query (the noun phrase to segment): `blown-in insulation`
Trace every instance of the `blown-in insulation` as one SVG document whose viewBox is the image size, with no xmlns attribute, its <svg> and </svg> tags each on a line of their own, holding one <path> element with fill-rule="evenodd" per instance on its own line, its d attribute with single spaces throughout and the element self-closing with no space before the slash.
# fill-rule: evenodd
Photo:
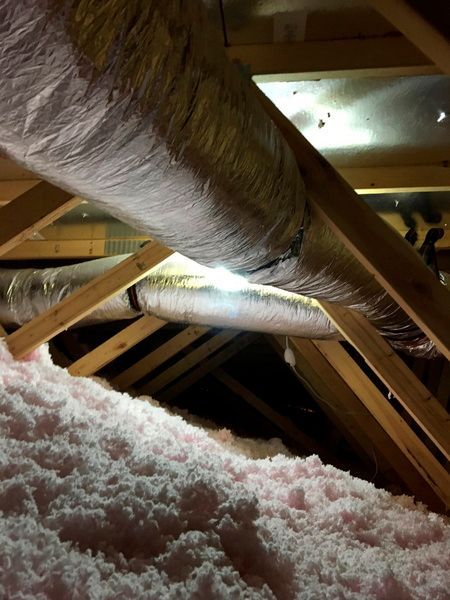
<svg viewBox="0 0 450 600">
<path fill-rule="evenodd" d="M 450 587 L 450 528 L 443 518 L 413 504 L 409 497 L 395 497 L 371 484 L 322 463 L 318 457 L 298 458 L 274 454 L 275 443 L 258 449 L 259 459 L 247 454 L 228 431 L 211 432 L 191 425 L 156 405 L 109 390 L 93 380 L 71 377 L 66 371 L 52 364 L 45 346 L 21 362 L 15 361 L 0 341 L 0 425 L 1 439 L 0 530 L 0 597 L 10 600 L 121 599 L 217 599 L 266 598 L 309 600 L 327 598 L 404 600 L 409 599 L 447 600 Z"/>
<path fill-rule="evenodd" d="M 159 265 L 150 270 L 147 276 L 136 284 L 132 306 L 129 293 L 125 292 L 112 297 L 79 322 L 77 326 L 122 319 L 129 319 L 142 314 L 152 315 L 168 321 L 296 336 L 311 339 L 339 339 L 336 329 L 313 300 L 272 287 L 250 284 L 240 277 L 229 273 L 204 267 L 177 254 L 173 254 Z M 126 257 L 125 255 L 91 261 L 68 266 L 39 269 L 0 269 L 0 324 L 10 327 L 20 326 L 54 306 L 80 287 L 108 270 Z"/>
<path fill-rule="evenodd" d="M 209 26 L 199 1 L 162 0 L 1 0 L 0 5 L 0 149 L 14 160 L 67 190 L 95 202 L 115 216 L 160 240 L 163 244 L 207 266 L 222 266 L 242 273 L 253 282 L 267 284 L 352 307 L 367 315 L 392 344 L 413 354 L 430 354 L 434 346 L 309 209 L 305 187 L 291 152 L 260 105 L 248 81 L 226 59 L 219 34 Z"/>
</svg>

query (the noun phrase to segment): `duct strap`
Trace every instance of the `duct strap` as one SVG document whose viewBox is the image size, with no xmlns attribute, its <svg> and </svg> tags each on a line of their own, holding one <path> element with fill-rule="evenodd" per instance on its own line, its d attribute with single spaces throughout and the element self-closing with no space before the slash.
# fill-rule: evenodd
<svg viewBox="0 0 450 600">
<path fill-rule="evenodd" d="M 142 310 L 139 304 L 135 283 L 133 285 L 128 288 L 127 287 L 127 292 L 128 298 L 131 308 L 135 310 L 138 313 L 142 313 Z"/>
</svg>

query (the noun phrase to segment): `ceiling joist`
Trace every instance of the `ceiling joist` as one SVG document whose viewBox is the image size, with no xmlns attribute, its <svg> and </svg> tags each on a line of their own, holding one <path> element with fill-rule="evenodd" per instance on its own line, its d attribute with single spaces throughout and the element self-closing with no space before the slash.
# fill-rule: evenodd
<svg viewBox="0 0 450 600">
<path fill-rule="evenodd" d="M 22 242 L 79 204 L 82 200 L 50 184 L 42 181 L 20 195 L 6 205 L 0 208 L 0 255 L 3 255 Z"/>
<path fill-rule="evenodd" d="M 336 168 L 337 171 L 358 194 L 380 194 L 426 192 L 439 192 L 450 191 L 450 166 L 446 164 L 415 164 L 413 165 L 379 166 L 365 167 L 348 167 Z"/>
<path fill-rule="evenodd" d="M 151 335 L 164 326 L 167 322 L 150 315 L 144 315 L 91 351 L 72 364 L 68 369 L 69 373 L 75 376 L 87 376 L 95 373 L 144 339 Z"/>
<path fill-rule="evenodd" d="M 225 347 L 225 348 L 211 357 L 203 361 L 196 367 L 191 370 L 186 376 L 179 379 L 159 395 L 159 399 L 164 402 L 170 402 L 180 394 L 227 361 L 233 356 L 258 339 L 258 334 L 252 333 L 244 333 Z"/>
<path fill-rule="evenodd" d="M 450 42 L 430 23 L 405 0 L 370 0 L 370 2 L 375 9 L 398 29 L 408 39 L 427 56 L 446 74 L 450 74 Z"/>
<path fill-rule="evenodd" d="M 435 65 L 404 37 L 400 36 L 382 37 L 284 43 L 233 45 L 227 48 L 228 57 L 233 61 L 238 62 L 249 67 L 251 74 L 255 76 L 257 81 L 277 81 L 340 78 L 402 76 L 427 75 L 440 72 Z"/>
<path fill-rule="evenodd" d="M 132 385 L 154 371 L 154 370 L 208 332 L 210 328 L 203 326 L 188 326 L 182 331 L 125 370 L 113 379 L 113 383 L 121 390 L 126 390 Z"/>
<path fill-rule="evenodd" d="M 203 360 L 224 346 L 241 333 L 239 331 L 229 330 L 223 330 L 209 339 L 197 348 L 153 379 L 150 382 L 139 389 L 139 394 L 156 394 L 171 383 L 188 371 L 193 368 Z"/>
<path fill-rule="evenodd" d="M 271 406 L 262 400 L 246 387 L 219 367 L 214 372 L 214 377 L 235 394 L 241 398 L 250 406 L 285 433 L 290 439 L 301 447 L 309 452 L 313 452 L 323 456 L 323 451 L 313 439 L 302 431 L 288 418 L 274 410 Z"/>
</svg>

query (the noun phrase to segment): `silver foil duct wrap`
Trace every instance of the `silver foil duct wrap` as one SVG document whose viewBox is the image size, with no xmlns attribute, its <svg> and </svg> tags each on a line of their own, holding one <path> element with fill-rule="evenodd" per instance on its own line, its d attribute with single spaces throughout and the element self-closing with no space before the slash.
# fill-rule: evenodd
<svg viewBox="0 0 450 600">
<path fill-rule="evenodd" d="M 114 0 L 79 2 L 48 0 L 0 0 L 0 148 L 18 162 L 52 182 L 102 206 L 107 211 L 186 256 L 210 266 L 223 264 L 235 269 L 254 269 L 271 261 L 288 248 L 301 225 L 305 201 L 304 187 L 291 153 L 237 69 L 228 63 L 215 31 L 209 25 L 200 2 L 173 0 Z"/>
<path fill-rule="evenodd" d="M 61 187 L 97 203 L 112 214 L 198 262 L 210 266 L 221 265 L 250 277 L 253 282 L 274 285 L 352 307 L 364 313 L 395 346 L 414 354 L 425 355 L 433 352 L 433 345 L 323 225 L 309 211 L 305 222 L 305 187 L 289 148 L 262 108 L 250 86 L 235 67 L 227 62 L 219 35 L 209 26 L 200 2 L 174 0 L 0 0 L 0 149 L 18 162 Z"/>
<path fill-rule="evenodd" d="M 151 314 L 168 321 L 302 337 L 311 339 L 339 339 L 337 332 L 326 316 L 310 299 L 267 286 L 251 285 L 237 278 L 227 281 L 228 274 L 218 273 L 175 254 L 149 272 L 148 276 L 136 285 L 136 295 L 141 311 L 131 308 L 127 292 L 120 294 L 109 300 L 80 322 L 77 326 L 115 320 L 132 318 L 142 313 Z M 82 285 L 110 268 L 125 257 L 121 256 L 68 266 L 42 269 L 0 269 L 0 323 L 6 326 L 19 326 L 56 304 Z"/>
<path fill-rule="evenodd" d="M 0 323 L 6 326 L 19 326 L 41 314 L 62 300 L 87 282 L 102 274 L 122 260 L 125 256 L 116 256 L 68 266 L 39 269 L 0 269 Z M 126 294 L 120 294 L 110 299 L 84 319 L 78 324 L 85 325 L 99 322 L 133 318 L 137 313 L 131 307 Z"/>
</svg>

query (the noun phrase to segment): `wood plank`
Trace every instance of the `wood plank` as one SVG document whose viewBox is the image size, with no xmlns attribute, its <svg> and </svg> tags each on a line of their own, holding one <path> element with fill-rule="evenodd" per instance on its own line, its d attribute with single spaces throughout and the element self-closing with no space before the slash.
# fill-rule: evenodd
<svg viewBox="0 0 450 600">
<path fill-rule="evenodd" d="M 250 67 L 250 71 L 257 81 L 303 80 L 314 79 L 427 75 L 439 72 L 435 65 L 412 44 L 402 36 L 361 38 L 286 43 L 233 45 L 227 48 L 228 55 L 231 60 Z"/>
<path fill-rule="evenodd" d="M 382 394 L 338 342 L 332 342 L 314 341 L 313 343 L 352 389 L 357 396 L 376 419 L 414 467 L 419 471 L 430 486 L 443 501 L 447 507 L 450 506 L 450 476 L 421 440 L 417 436 Z"/>
<path fill-rule="evenodd" d="M 379 333 L 363 315 L 328 302 L 321 301 L 318 304 L 342 334 L 359 352 L 374 371 L 416 422 L 445 455 L 450 460 L 450 416 L 432 394 L 413 373 Z"/>
<path fill-rule="evenodd" d="M 219 367 L 214 372 L 215 378 L 267 419 L 269 421 L 274 424 L 282 431 L 293 441 L 306 450 L 321 455 L 324 459 L 326 454 L 313 439 L 302 431 L 288 418 L 274 410 L 271 406 L 262 400 L 251 391 Z"/>
<path fill-rule="evenodd" d="M 304 387 L 308 390 L 327 417 L 341 433 L 348 443 L 359 456 L 363 452 L 373 462 L 373 446 L 369 436 L 367 438 L 367 429 L 354 417 L 355 407 L 357 407 L 356 414 L 360 411 L 360 402 L 331 366 L 315 347 L 310 340 L 289 337 L 289 345 L 294 354 L 296 361 L 294 372 Z M 271 344 L 285 364 L 284 358 L 285 336 L 266 336 L 272 340 Z M 371 426 L 375 420 L 369 415 L 371 419 Z M 383 459 L 380 454 L 377 458 Z"/>
<path fill-rule="evenodd" d="M 9 251 L 2 256 L 2 260 L 7 260 L 70 259 L 80 259 L 99 258 L 112 255 L 106 251 L 107 239 L 97 239 L 95 240 L 62 240 L 58 241 L 36 240 L 27 240 Z"/>
<path fill-rule="evenodd" d="M 75 376 L 87 376 L 93 374 L 138 343 L 165 325 L 167 322 L 150 315 L 144 315 L 109 339 L 75 362 L 68 369 L 69 373 Z"/>
<path fill-rule="evenodd" d="M 170 367 L 146 385 L 139 389 L 139 394 L 155 394 L 192 368 L 196 366 L 201 361 L 218 350 L 238 335 L 241 332 L 232 330 L 224 330 L 214 336 L 209 340 L 201 345 L 186 356 Z"/>
<path fill-rule="evenodd" d="M 0 180 L 0 207 L 8 203 L 12 200 L 29 190 L 39 183 L 39 179 L 32 179 L 24 180 L 15 179 L 11 180 Z"/>
<path fill-rule="evenodd" d="M 312 388 L 313 394 L 322 410 L 333 420 L 340 424 L 341 430 L 352 446 L 351 439 L 355 440 L 357 445 L 356 451 L 358 455 L 361 448 L 372 465 L 375 457 L 378 469 L 382 472 L 391 468 L 416 498 L 424 502 L 432 509 L 442 511 L 443 507 L 441 501 L 417 469 L 411 467 L 411 463 L 348 385 L 313 343 L 309 340 L 290 337 L 289 342 L 297 361 L 296 371 L 300 371 Z M 276 338 L 278 344 L 285 339 Z"/>
<path fill-rule="evenodd" d="M 98 239 L 103 240 L 108 239 L 113 241 L 124 240 L 134 240 L 143 242 L 150 241 L 150 237 L 139 232 L 131 227 L 124 224 L 118 228 L 119 233 L 114 224 L 105 216 L 104 220 L 100 221 L 86 222 L 63 222 L 59 221 L 48 226 L 40 231 L 42 238 L 48 241 L 53 240 L 57 241 L 66 240 L 94 240 Z"/>
<path fill-rule="evenodd" d="M 450 191 L 450 167 L 445 164 L 417 164 L 415 165 L 379 166 L 365 167 L 337 167 L 336 169 L 352 188 L 359 194 L 401 193 L 424 192 L 437 192 Z"/>
<path fill-rule="evenodd" d="M 185 376 L 167 389 L 158 396 L 162 402 L 170 402 L 180 394 L 200 380 L 213 370 L 229 360 L 233 356 L 241 351 L 247 346 L 255 341 L 259 336 L 254 333 L 246 333 L 220 351 L 211 358 L 203 362 L 197 367 L 191 371 Z"/>
<path fill-rule="evenodd" d="M 210 328 L 205 326 L 189 326 L 169 340 L 125 370 L 112 380 L 113 384 L 122 390 L 126 390 L 132 385 L 153 371 L 162 364 L 208 332 Z"/>
<path fill-rule="evenodd" d="M 293 152 L 306 185 L 307 192 L 313 208 L 341 241 L 358 259 L 361 263 L 389 293 L 392 297 L 435 343 L 446 357 L 450 359 L 450 293 L 437 280 L 430 270 L 426 267 L 412 247 L 402 239 L 368 207 L 311 144 L 305 139 L 291 122 L 255 87 L 255 92 L 269 115 L 285 137 Z"/>
<path fill-rule="evenodd" d="M 450 74 L 450 45 L 447 39 L 405 0 L 370 0 L 371 5 L 390 22 L 441 69 L 443 73 Z"/>
<path fill-rule="evenodd" d="M 448 407 L 450 400 L 450 364 L 448 361 L 444 364 L 437 389 L 436 395 L 437 399 L 444 408 Z"/>
<path fill-rule="evenodd" d="M 21 358 L 40 345 L 83 318 L 109 298 L 129 287 L 146 276 L 147 272 L 157 264 L 169 256 L 173 252 L 155 242 L 150 242 L 139 251 L 103 274 L 84 285 L 72 294 L 53 307 L 21 327 L 7 338 L 10 350 L 16 358 Z"/>
<path fill-rule="evenodd" d="M 35 233 L 79 204 L 82 200 L 46 182 L 40 182 L 4 206 L 0 208 L 0 255 L 4 254 L 30 237 Z"/>
</svg>

